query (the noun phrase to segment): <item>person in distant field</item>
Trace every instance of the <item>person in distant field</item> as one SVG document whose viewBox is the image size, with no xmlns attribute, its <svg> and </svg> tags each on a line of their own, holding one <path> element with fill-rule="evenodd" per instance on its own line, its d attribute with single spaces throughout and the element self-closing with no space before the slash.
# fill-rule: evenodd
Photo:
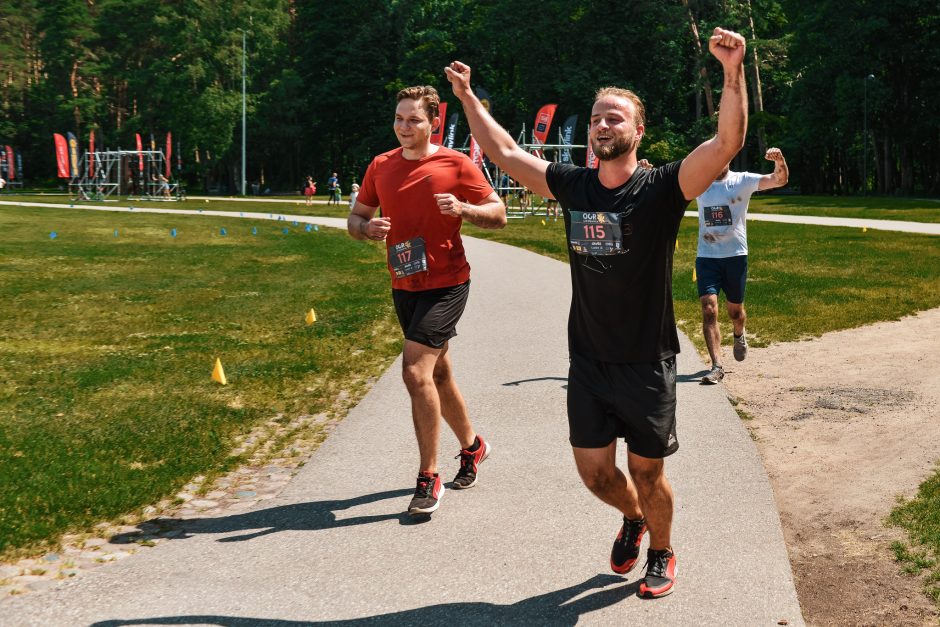
<svg viewBox="0 0 940 627">
<path fill-rule="evenodd" d="M 334 204 L 339 207 L 341 196 L 341 190 L 337 173 L 333 172 L 331 177 L 328 179 L 327 183 L 329 195 L 328 205 L 332 206 Z"/>
<path fill-rule="evenodd" d="M 698 197 L 699 231 L 696 261 L 697 284 L 703 316 L 703 332 L 712 364 L 710 370 L 701 380 L 701 384 L 716 384 L 724 378 L 724 371 L 721 362 L 721 338 L 718 321 L 718 292 L 724 291 L 727 302 L 727 311 L 733 326 L 733 355 L 738 362 L 745 359 L 748 347 L 745 328 L 746 316 L 744 300 L 748 266 L 748 254 L 746 220 L 750 197 L 754 192 L 782 187 L 788 183 L 788 167 L 780 149 L 775 147 L 766 150 L 765 159 L 774 162 L 774 172 L 765 175 L 748 172 L 734 172 L 726 165 L 706 191 Z"/>
<path fill-rule="evenodd" d="M 453 375 L 448 347 L 469 296 L 470 269 L 459 232 L 464 220 L 483 228 L 503 228 L 506 223 L 505 207 L 480 170 L 464 153 L 430 143 L 431 131 L 440 124 L 439 95 L 432 86 L 415 86 L 398 92 L 393 128 L 401 147 L 376 156 L 369 166 L 347 222 L 351 237 L 386 242 L 394 305 L 405 338 L 403 350 L 403 378 L 411 400 L 412 417 L 419 449 L 419 464 L 416 488 L 408 509 L 409 515 L 430 514 L 438 508 L 445 489 L 436 465 L 441 417 L 458 439 L 460 467 L 451 485 L 456 489 L 470 488 L 477 482 L 479 466 L 491 452 L 491 445 L 475 432 L 464 400 Z M 374 217 L 381 207 L 382 217 Z"/>
<path fill-rule="evenodd" d="M 709 51 L 721 64 L 724 77 L 717 134 L 678 161 L 650 170 L 638 167 L 636 152 L 646 130 L 643 102 L 632 91 L 610 86 L 597 90 L 590 118 L 589 142 L 600 163 L 598 169 L 548 162 L 526 151 L 490 116 L 470 87 L 471 68 L 456 60 L 444 69 L 455 95 L 461 102 L 474 138 L 488 157 L 532 192 L 559 200 L 563 212 L 569 254 L 572 294 L 568 331 L 570 362 L 567 405 L 570 442 L 579 476 L 589 490 L 623 517 L 608 560 L 613 571 L 625 575 L 636 566 L 644 534 L 650 533 L 646 573 L 636 593 L 643 598 L 658 598 L 673 592 L 678 568 L 671 541 L 674 495 L 665 474 L 664 458 L 678 451 L 676 424 L 676 354 L 680 351 L 672 298 L 672 267 L 675 239 L 688 202 L 705 191 L 721 170 L 743 146 L 747 121 L 747 101 L 743 63 L 746 41 L 740 34 L 716 27 L 709 41 Z M 617 438 L 627 442 L 627 475 L 616 464 Z"/>
<path fill-rule="evenodd" d="M 163 173 L 158 173 L 156 178 L 158 183 L 158 194 L 162 196 L 163 198 L 167 199 L 171 198 L 169 181 Z"/>
<path fill-rule="evenodd" d="M 349 205 L 351 211 L 355 206 L 360 188 L 360 186 L 356 183 L 351 184 L 351 191 L 349 199 Z"/>
<path fill-rule="evenodd" d="M 303 192 L 305 199 L 305 206 L 311 206 L 312 204 L 313 198 L 316 192 L 316 186 L 315 182 L 311 176 L 307 176 L 305 182 Z"/>
<path fill-rule="evenodd" d="M 6 180 L 1 177 L 0 178 L 0 193 L 2 193 L 3 192 L 5 188 L 7 183 Z"/>
</svg>

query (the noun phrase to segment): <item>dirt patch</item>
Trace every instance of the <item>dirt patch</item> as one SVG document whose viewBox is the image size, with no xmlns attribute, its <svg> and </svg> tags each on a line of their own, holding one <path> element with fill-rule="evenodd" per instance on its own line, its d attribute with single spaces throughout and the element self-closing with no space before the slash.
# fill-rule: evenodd
<svg viewBox="0 0 940 627">
<path fill-rule="evenodd" d="M 923 593 L 920 579 L 904 574 L 894 558 L 889 543 L 903 536 L 903 530 L 885 527 L 883 522 L 895 504 L 897 494 L 912 497 L 920 483 L 933 472 L 940 453 L 940 308 L 898 321 L 828 334 L 821 338 L 750 350 L 746 362 L 735 363 L 726 349 L 726 388 L 752 420 L 747 423 L 758 445 L 774 489 L 802 608 L 810 625 L 937 625 L 940 612 Z M 749 326 L 759 329 L 760 321 L 756 314 Z"/>
</svg>

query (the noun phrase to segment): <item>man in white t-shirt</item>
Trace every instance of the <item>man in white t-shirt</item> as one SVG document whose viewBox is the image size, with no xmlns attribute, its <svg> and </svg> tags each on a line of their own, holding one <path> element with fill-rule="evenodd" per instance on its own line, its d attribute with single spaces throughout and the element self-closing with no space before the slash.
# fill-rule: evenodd
<svg viewBox="0 0 940 627">
<path fill-rule="evenodd" d="M 769 148 L 764 157 L 775 163 L 774 173 L 764 175 L 747 172 L 732 172 L 727 165 L 719 176 L 704 193 L 697 198 L 699 217 L 699 234 L 696 263 L 697 284 L 703 315 L 703 331 L 712 364 L 710 371 L 702 378 L 702 384 L 716 384 L 724 378 L 724 372 L 721 362 L 721 339 L 718 322 L 718 292 L 725 291 L 728 314 L 732 322 L 734 335 L 733 352 L 736 361 L 744 361 L 747 351 L 745 329 L 746 313 L 743 306 L 747 273 L 747 249 L 746 216 L 751 195 L 756 191 L 782 187 L 788 182 L 788 167 L 779 148 Z"/>
</svg>

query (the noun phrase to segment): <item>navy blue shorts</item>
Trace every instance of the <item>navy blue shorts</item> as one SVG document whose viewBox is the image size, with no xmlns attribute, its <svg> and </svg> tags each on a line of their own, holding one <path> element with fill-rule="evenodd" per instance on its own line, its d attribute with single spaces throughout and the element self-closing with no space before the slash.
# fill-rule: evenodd
<svg viewBox="0 0 940 627">
<path fill-rule="evenodd" d="M 748 264 L 748 255 L 743 255 L 725 258 L 714 258 L 696 257 L 697 284 L 699 297 L 709 294 L 717 295 L 719 291 L 723 291 L 728 302 L 741 305 L 744 301 Z"/>
</svg>

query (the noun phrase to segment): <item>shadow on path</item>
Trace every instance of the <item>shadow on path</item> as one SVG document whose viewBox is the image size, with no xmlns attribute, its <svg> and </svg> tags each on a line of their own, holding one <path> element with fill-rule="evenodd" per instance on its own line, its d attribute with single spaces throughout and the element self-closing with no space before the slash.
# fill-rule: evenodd
<svg viewBox="0 0 940 627">
<path fill-rule="evenodd" d="M 395 511 L 383 514 L 345 518 L 337 518 L 336 512 L 382 500 L 410 496 L 414 491 L 405 489 L 370 494 L 350 499 L 308 502 L 279 506 L 213 518 L 187 519 L 154 519 L 140 524 L 141 531 L 115 535 L 110 541 L 116 544 L 136 543 L 143 534 L 156 528 L 163 531 L 172 530 L 179 532 L 165 537 L 183 539 L 195 534 L 213 534 L 245 531 L 250 533 L 220 539 L 219 542 L 235 542 L 249 540 L 262 536 L 283 531 L 312 531 L 372 523 L 397 519 L 403 525 L 420 523 L 426 520 L 422 517 L 412 517 L 402 510 L 400 502 L 394 505 Z"/>
<path fill-rule="evenodd" d="M 639 582 L 604 589 L 576 599 L 580 595 L 590 590 L 625 582 L 622 577 L 600 573 L 580 584 L 536 596 L 508 605 L 479 602 L 449 603 L 389 613 L 357 619 L 314 621 L 295 621 L 210 615 L 187 615 L 93 622 L 92 627 L 119 627 L 129 625 L 212 625 L 223 627 L 273 627 L 387 625 L 525 625 L 576 625 L 581 615 L 610 606 L 636 594 Z"/>
<path fill-rule="evenodd" d="M 567 377 L 553 377 L 549 376 L 547 377 L 540 377 L 520 380 L 507 382 L 502 384 L 504 386 L 517 386 L 523 383 L 537 382 L 544 381 L 564 381 L 566 385 L 561 386 L 562 388 L 567 389 L 567 381 L 568 381 Z"/>
</svg>

